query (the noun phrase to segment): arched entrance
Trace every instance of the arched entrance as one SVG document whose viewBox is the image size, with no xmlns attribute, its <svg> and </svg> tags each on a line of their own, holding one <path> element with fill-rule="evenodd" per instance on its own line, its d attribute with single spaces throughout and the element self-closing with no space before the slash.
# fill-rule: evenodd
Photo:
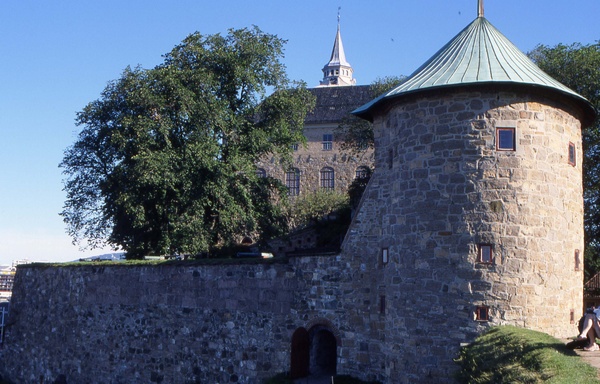
<svg viewBox="0 0 600 384">
<path fill-rule="evenodd" d="M 298 328 L 294 333 L 292 338 L 290 378 L 294 379 L 303 378 L 309 376 L 313 377 L 328 376 L 333 376 L 336 374 L 337 360 L 337 347 L 338 343 L 336 338 L 332 331 L 326 325 L 315 325 L 308 331 L 302 327 Z"/>
<path fill-rule="evenodd" d="M 325 326 L 321 325 L 316 325 L 309 332 L 310 342 L 310 362 L 309 369 L 311 374 L 317 376 L 332 376 L 336 374 L 337 358 L 337 342 L 333 333 Z"/>
</svg>

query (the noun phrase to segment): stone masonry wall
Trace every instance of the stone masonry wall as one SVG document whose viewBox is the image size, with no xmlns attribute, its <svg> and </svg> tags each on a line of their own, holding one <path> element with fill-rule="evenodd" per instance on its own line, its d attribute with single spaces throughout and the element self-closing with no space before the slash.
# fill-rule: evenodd
<svg viewBox="0 0 600 384">
<path fill-rule="evenodd" d="M 583 214 L 580 123 L 570 108 L 539 96 L 481 91 L 436 95 L 397 102 L 375 120 L 376 168 L 344 247 L 341 256 L 368 275 L 381 277 L 373 287 L 385 303 L 385 336 L 384 349 L 386 376 L 393 383 L 434 381 L 449 376 L 454 367 L 450 357 L 456 354 L 461 343 L 470 341 L 481 331 L 492 325 L 509 324 L 542 331 L 560 337 L 572 336 L 576 331 L 571 316 L 581 315 L 582 295 L 582 263 L 577 270 L 575 254 L 583 255 Z M 516 151 L 496 151 L 496 127 L 508 127 L 516 129 Z M 494 257 L 492 264 L 478 262 L 478 246 L 491 245 Z M 488 307 L 489 321 L 476 321 L 476 307 Z M 575 145 L 577 161 L 574 166 L 568 163 L 569 142 Z M 389 263 L 381 259 L 384 248 L 389 253 Z"/>
<path fill-rule="evenodd" d="M 5 340 L 0 349 L 0 375 L 15 382 L 51 383 L 62 378 L 68 383 L 261 383 L 264 378 L 290 370 L 291 339 L 295 330 L 302 327 L 308 330 L 316 326 L 326 327 L 337 339 L 337 373 L 347 373 L 362 367 L 359 377 L 382 377 L 382 372 L 365 363 L 365 327 L 371 321 L 360 312 L 365 304 L 354 297 L 353 291 L 369 291 L 358 280 L 353 284 L 354 273 L 347 271 L 340 257 L 296 257 L 287 262 L 254 265 L 172 266 L 85 265 L 66 267 L 27 266 L 18 268 Z"/>
</svg>

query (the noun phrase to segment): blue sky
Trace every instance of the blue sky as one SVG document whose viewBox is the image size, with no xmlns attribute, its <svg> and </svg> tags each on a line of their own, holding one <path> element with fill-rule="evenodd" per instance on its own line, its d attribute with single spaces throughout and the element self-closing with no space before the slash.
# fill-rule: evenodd
<svg viewBox="0 0 600 384">
<path fill-rule="evenodd" d="M 74 142 L 78 129 L 74 123 L 76 112 L 98 97 L 108 81 L 118 78 L 126 66 L 152 67 L 160 63 L 163 55 L 194 30 L 205 34 L 226 33 L 228 29 L 256 25 L 265 31 L 287 40 L 285 61 L 290 79 L 303 80 L 311 87 L 317 85 L 322 76 L 321 68 L 328 62 L 336 30 L 338 5 L 341 9 L 341 31 L 347 58 L 353 67 L 358 84 L 369 84 L 379 77 L 410 74 L 476 17 L 477 0 L 426 0 L 380 1 L 339 0 L 335 2 L 309 0 L 293 1 L 119 0 L 63 0 L 59 1 L 1 0 L 0 6 L 0 265 L 21 259 L 36 261 L 64 261 L 104 253 L 104 249 L 82 252 L 69 241 L 60 213 L 65 199 L 59 165 L 65 149 Z M 555 0 L 486 0 L 485 17 L 525 53 L 539 44 L 552 45 L 578 43 L 589 44 L 600 40 L 597 18 L 600 13 L 600 0 L 561 1 Z"/>
</svg>

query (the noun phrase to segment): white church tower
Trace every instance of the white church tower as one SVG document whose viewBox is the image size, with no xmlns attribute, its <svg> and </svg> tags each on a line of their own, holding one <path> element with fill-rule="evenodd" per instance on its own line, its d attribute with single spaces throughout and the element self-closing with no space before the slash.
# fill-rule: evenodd
<svg viewBox="0 0 600 384">
<path fill-rule="evenodd" d="M 326 64 L 322 70 L 324 75 L 323 79 L 320 83 L 319 87 L 326 86 L 346 86 L 355 85 L 356 81 L 353 77 L 353 69 L 346 59 L 341 37 L 340 28 L 340 15 L 338 9 L 338 20 L 337 31 L 331 56 L 330 61 Z"/>
</svg>

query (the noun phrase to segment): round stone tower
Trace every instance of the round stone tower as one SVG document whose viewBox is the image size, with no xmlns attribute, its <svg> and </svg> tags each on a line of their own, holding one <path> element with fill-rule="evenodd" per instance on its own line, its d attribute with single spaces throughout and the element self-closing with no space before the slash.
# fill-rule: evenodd
<svg viewBox="0 0 600 384">
<path fill-rule="evenodd" d="M 357 110 L 355 114 L 374 122 L 376 168 L 344 245 L 343 254 L 361 270 L 369 273 L 371 285 L 369 302 L 380 303 L 372 312 L 382 316 L 382 347 L 387 378 L 396 383 L 432 377 L 447 377 L 455 367 L 452 361 L 461 343 L 468 342 L 489 326 L 509 324 L 541 331 L 559 337 L 573 336 L 576 332 L 574 322 L 582 315 L 583 267 L 582 126 L 593 121 L 595 113 L 589 102 L 544 73 L 485 19 L 480 5 L 479 16 L 402 84 Z"/>
</svg>

